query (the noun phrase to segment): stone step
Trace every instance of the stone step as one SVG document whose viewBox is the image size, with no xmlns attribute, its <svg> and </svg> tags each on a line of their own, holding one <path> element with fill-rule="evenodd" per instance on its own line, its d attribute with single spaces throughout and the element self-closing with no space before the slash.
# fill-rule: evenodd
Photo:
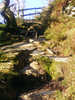
<svg viewBox="0 0 75 100">
<path fill-rule="evenodd" d="M 52 94 L 56 93 L 56 91 L 44 90 L 45 91 L 40 92 L 42 91 L 37 91 L 26 94 L 21 95 L 19 98 L 21 100 L 49 100 L 50 99 L 50 95 L 54 95 Z"/>
<path fill-rule="evenodd" d="M 71 59 L 68 59 L 71 57 L 67 57 L 55 56 L 49 56 L 49 58 L 55 60 L 57 62 L 67 62 Z"/>
</svg>

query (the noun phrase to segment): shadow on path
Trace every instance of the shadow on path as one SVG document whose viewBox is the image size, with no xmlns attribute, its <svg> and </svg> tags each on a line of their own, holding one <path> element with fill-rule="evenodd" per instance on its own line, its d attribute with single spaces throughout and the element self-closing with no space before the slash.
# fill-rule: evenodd
<svg viewBox="0 0 75 100">
<path fill-rule="evenodd" d="M 42 75 L 46 78 L 44 79 L 43 80 L 41 75 L 37 76 L 24 74 L 20 72 L 21 70 L 27 66 L 29 66 L 32 61 L 33 60 L 31 55 L 30 55 L 35 49 L 32 50 L 23 50 L 19 52 L 19 54 L 15 57 L 14 61 L 14 65 L 13 69 L 10 69 L 10 72 L 6 73 L 6 74 L 2 72 L 1 74 L 0 72 L 0 99 L 3 100 L 18 100 L 18 98 L 22 92 L 23 93 L 28 92 L 33 90 L 42 88 L 51 78 L 46 72 L 45 75 Z"/>
</svg>

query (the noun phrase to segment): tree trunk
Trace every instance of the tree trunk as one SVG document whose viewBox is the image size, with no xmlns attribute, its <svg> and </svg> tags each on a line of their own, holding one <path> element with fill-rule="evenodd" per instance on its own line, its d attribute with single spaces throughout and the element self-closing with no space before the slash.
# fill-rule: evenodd
<svg viewBox="0 0 75 100">
<path fill-rule="evenodd" d="M 10 0 L 3 0 L 3 4 L 4 6 L 2 11 L 1 14 L 4 18 L 4 19 L 7 24 L 7 26 L 13 27 L 14 25 L 14 27 L 17 26 L 15 17 L 13 13 L 10 9 L 9 6 Z"/>
</svg>

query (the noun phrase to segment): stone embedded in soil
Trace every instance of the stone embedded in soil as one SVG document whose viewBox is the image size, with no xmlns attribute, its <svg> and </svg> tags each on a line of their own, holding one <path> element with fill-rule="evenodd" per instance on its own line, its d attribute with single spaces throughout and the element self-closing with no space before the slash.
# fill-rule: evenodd
<svg viewBox="0 0 75 100">
<path fill-rule="evenodd" d="M 31 55 L 33 56 L 44 55 L 45 52 L 37 50 L 36 50 L 34 51 L 33 51 Z"/>
<path fill-rule="evenodd" d="M 54 92 L 56 91 L 45 90 L 41 90 L 37 91 L 36 89 L 36 91 L 25 94 L 24 94 L 19 97 L 20 99 L 21 100 L 54 100 L 54 97 L 51 96 L 56 93 Z"/>
<path fill-rule="evenodd" d="M 45 71 L 40 67 L 36 61 L 32 61 L 34 62 L 31 62 L 29 66 L 26 67 L 21 70 L 21 73 L 28 75 L 39 76 L 40 75 L 44 75 L 45 73 Z"/>
<path fill-rule="evenodd" d="M 6 72 L 10 70 L 10 68 L 14 67 L 13 66 L 13 65 L 10 61 L 9 63 L 7 62 L 3 63 L 0 63 L 0 72 Z"/>
</svg>

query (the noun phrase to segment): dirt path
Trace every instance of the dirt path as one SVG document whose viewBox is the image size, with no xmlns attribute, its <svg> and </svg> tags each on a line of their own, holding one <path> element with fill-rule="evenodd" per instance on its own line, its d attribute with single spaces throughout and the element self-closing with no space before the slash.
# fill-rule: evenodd
<svg viewBox="0 0 75 100">
<path fill-rule="evenodd" d="M 25 50 L 32 50 L 36 48 L 37 48 L 37 49 L 41 47 L 40 42 L 38 41 L 35 41 L 33 42 L 28 43 L 24 42 L 15 43 L 11 45 L 4 46 L 0 48 L 0 52 L 4 53 L 4 56 L 7 58 L 3 60 L 5 61 L 1 60 L 0 63 L 0 71 L 8 72 L 8 68 L 9 69 L 13 67 L 13 58 L 17 55 L 18 55 L 20 51 Z"/>
<path fill-rule="evenodd" d="M 51 52 L 53 51 L 47 48 L 46 47 L 44 51 L 43 49 L 42 51 L 43 47 L 40 42 L 41 41 L 34 41 L 34 40 L 28 43 L 24 42 L 15 43 L 11 45 L 4 46 L 0 48 L 0 51 L 3 52 L 7 59 L 5 60 L 4 58 L 4 61 L 0 61 L 0 67 L 1 65 L 0 70 L 1 71 L 3 71 L 8 72 L 8 68 L 9 69 L 13 67 L 13 58 L 17 55 L 18 55 L 20 51 L 25 50 L 30 50 L 30 51 L 34 49 L 36 49 L 30 54 L 33 56 L 38 56 L 39 54 L 42 55 L 47 56 L 51 59 L 53 59 L 58 62 L 67 62 L 69 60 L 68 57 L 61 57 L 55 56 L 53 52 Z"/>
<path fill-rule="evenodd" d="M 21 67 L 24 66 L 24 69 L 23 67 L 21 71 L 23 71 L 21 72 L 27 74 L 31 73 L 35 74 L 33 75 L 36 76 L 41 73 L 43 73 L 43 70 L 40 70 L 40 67 L 38 67 L 36 62 L 34 61 L 31 62 L 31 57 L 38 56 L 38 55 L 45 56 L 49 57 L 49 59 L 52 59 L 56 61 L 57 62 L 63 62 L 63 65 L 59 65 L 62 67 L 63 66 L 62 70 L 64 75 L 65 78 L 66 76 L 65 80 L 67 80 L 67 83 L 74 85 L 75 83 L 75 69 L 74 65 L 70 64 L 72 63 L 71 58 L 72 57 L 60 57 L 56 55 L 48 48 L 43 49 L 43 47 L 41 43 L 39 42 L 41 41 L 32 41 L 28 43 L 24 42 L 15 43 L 11 45 L 4 46 L 0 48 L 0 52 L 2 52 L 4 57 L 5 58 L 0 59 L 0 72 L 7 73 L 11 70 L 10 69 L 14 67 L 14 64 L 13 59 L 17 56 L 18 58 L 19 56 L 18 61 L 20 60 L 20 61 L 17 66 L 18 67 L 20 67 L 21 64 Z M 24 97 L 24 100 L 25 100 L 25 97 L 30 98 L 26 100 L 29 100 L 34 95 L 33 99 L 31 100 L 35 100 L 35 98 L 38 98 L 36 99 L 41 98 L 40 94 L 43 95 L 41 94 L 45 94 L 46 98 L 48 97 L 49 98 L 48 96 L 51 96 L 46 93 L 50 93 L 50 90 L 46 92 L 45 90 L 52 86 L 50 86 L 46 88 L 46 89 L 45 88 L 43 92 L 39 92 L 41 91 L 40 89 L 38 93 L 37 90 L 35 94 L 34 92 L 29 92 L 31 93 L 24 95 L 26 94 L 22 94 L 22 97 Z M 25 64 L 25 63 L 29 65 L 30 64 L 29 68 L 26 66 L 23 65 Z M 36 97 L 36 94 L 37 93 L 39 94 L 38 97 Z M 53 83 L 53 85 L 54 87 L 56 83 Z M 59 86 L 57 83 L 56 87 Z M 44 98 L 43 96 L 42 98 Z M 42 99 L 38 99 L 40 100 Z M 60 71 L 60 68 L 59 69 Z M 59 90 L 59 87 L 58 88 Z"/>
</svg>

